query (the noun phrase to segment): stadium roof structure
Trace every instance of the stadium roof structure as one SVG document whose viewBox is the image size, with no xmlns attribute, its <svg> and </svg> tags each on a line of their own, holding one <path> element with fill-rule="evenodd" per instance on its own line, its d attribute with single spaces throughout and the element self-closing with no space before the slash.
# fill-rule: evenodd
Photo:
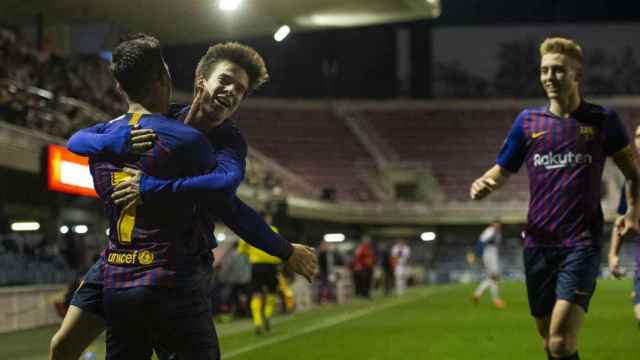
<svg viewBox="0 0 640 360">
<path fill-rule="evenodd" d="M 3 0 L 0 6 L 0 23 L 17 26 L 33 24 L 40 14 L 45 25 L 99 22 L 107 22 L 122 25 L 126 30 L 149 32 L 163 39 L 166 44 L 190 43 L 204 40 L 263 36 L 272 34 L 282 25 L 288 25 L 294 32 L 422 20 L 438 17 L 441 11 L 440 0 L 242 0 L 235 11 L 222 11 L 219 6 L 221 0 L 113 0 L 106 1 L 66 0 L 29 1 L 18 0 Z"/>
</svg>

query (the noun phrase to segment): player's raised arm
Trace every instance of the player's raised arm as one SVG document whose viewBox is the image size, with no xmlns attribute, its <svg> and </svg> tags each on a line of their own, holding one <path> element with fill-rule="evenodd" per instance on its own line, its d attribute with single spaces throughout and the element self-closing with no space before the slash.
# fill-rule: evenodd
<svg viewBox="0 0 640 360">
<path fill-rule="evenodd" d="M 222 148 L 215 153 L 217 166 L 207 173 L 202 175 L 190 177 L 171 179 L 161 179 L 150 176 L 133 169 L 125 169 L 131 176 L 129 180 L 122 182 L 114 187 L 112 198 L 116 205 L 126 207 L 133 200 L 140 197 L 142 200 L 169 201 L 174 197 L 187 198 L 197 202 L 205 203 L 220 200 L 220 196 L 229 196 L 235 193 L 244 178 L 245 162 L 247 151 L 247 146 L 237 129 L 229 124 L 221 127 L 213 136 L 221 138 L 217 142 Z"/>
</svg>

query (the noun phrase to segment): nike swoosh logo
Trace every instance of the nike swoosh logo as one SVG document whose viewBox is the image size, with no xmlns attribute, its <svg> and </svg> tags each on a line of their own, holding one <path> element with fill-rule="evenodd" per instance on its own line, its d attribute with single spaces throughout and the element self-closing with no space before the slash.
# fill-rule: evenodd
<svg viewBox="0 0 640 360">
<path fill-rule="evenodd" d="M 543 131 L 539 132 L 536 132 L 532 133 L 532 139 L 535 139 L 540 137 L 546 133 L 548 131 Z"/>
<path fill-rule="evenodd" d="M 577 295 L 588 295 L 588 293 L 584 291 L 578 290 L 576 290 L 575 293 Z"/>
</svg>

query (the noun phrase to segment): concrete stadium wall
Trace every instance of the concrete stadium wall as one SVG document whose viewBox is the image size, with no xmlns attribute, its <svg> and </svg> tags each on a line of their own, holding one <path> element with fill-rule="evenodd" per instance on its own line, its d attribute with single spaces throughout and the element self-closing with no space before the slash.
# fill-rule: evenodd
<svg viewBox="0 0 640 360">
<path fill-rule="evenodd" d="M 60 316 L 56 313 L 54 306 L 54 302 L 62 300 L 67 287 L 64 285 L 43 285 L 41 286 L 22 286 L 0 287 L 0 333 L 29 329 L 41 326 L 59 323 L 61 320 Z"/>
</svg>

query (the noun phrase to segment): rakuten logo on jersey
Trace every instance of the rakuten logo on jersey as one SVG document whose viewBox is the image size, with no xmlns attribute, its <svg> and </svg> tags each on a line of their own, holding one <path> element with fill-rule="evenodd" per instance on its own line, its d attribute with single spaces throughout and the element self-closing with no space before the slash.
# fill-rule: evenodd
<svg viewBox="0 0 640 360">
<path fill-rule="evenodd" d="M 551 152 L 544 154 L 535 153 L 533 158 L 534 166 L 538 167 L 542 166 L 548 170 L 587 164 L 587 165 L 592 163 L 592 155 L 588 154 L 576 154 L 572 152 L 557 154 Z"/>
</svg>

